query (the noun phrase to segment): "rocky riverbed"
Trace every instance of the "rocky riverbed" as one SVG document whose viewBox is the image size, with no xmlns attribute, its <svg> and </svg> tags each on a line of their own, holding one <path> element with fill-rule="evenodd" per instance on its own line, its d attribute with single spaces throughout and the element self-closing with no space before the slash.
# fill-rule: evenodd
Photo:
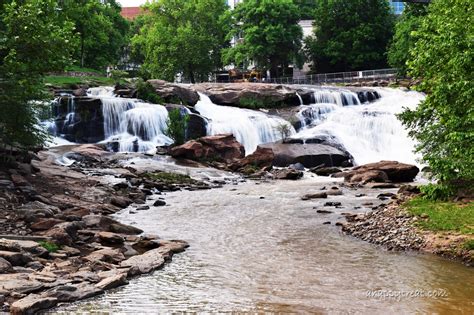
<svg viewBox="0 0 474 315">
<path fill-rule="evenodd" d="M 177 158 L 176 162 L 166 162 L 171 158 L 163 155 L 112 153 L 97 145 L 81 145 L 65 146 L 39 152 L 0 171 L 0 227 L 4 235 L 0 235 L 0 298 L 2 310 L 17 314 L 26 314 L 53 307 L 57 304 L 71 302 L 100 294 L 107 290 L 127 284 L 130 278 L 159 269 L 176 253 L 184 251 L 188 245 L 185 241 L 161 239 L 158 235 L 147 234 L 134 225 L 124 224 L 109 216 L 125 208 L 132 214 L 165 206 L 167 202 L 161 194 L 168 192 L 204 190 L 242 181 L 242 177 L 207 167 L 219 168 L 226 171 L 235 171 L 250 177 L 262 179 L 285 179 L 296 180 L 303 177 L 305 166 L 297 163 L 287 168 L 273 168 L 274 153 L 270 148 L 260 148 L 252 155 L 244 156 L 242 146 L 229 135 L 207 137 L 172 149 L 171 154 Z M 300 196 L 302 200 L 324 199 L 342 195 L 347 191 L 380 190 L 377 204 L 365 204 L 374 211 L 367 213 L 348 211 L 341 213 L 348 221 L 326 222 L 342 226 L 343 231 L 356 237 L 397 250 L 416 250 L 426 248 L 427 240 L 412 224 L 417 219 L 400 212 L 400 204 L 417 189 L 404 186 L 399 195 L 386 191 L 398 187 L 400 182 L 412 181 L 419 171 L 415 166 L 389 161 L 384 161 L 349 169 L 343 169 L 321 165 L 309 170 L 315 174 L 335 177 L 340 184 Z M 342 206 L 340 202 L 328 200 L 315 212 L 320 215 L 330 214 Z M 380 202 L 386 200 L 392 201 L 387 205 Z"/>
<path fill-rule="evenodd" d="M 186 175 L 156 171 L 148 173 L 138 171 L 130 166 L 122 167 L 112 154 L 95 145 L 68 147 L 31 154 L 32 162 L 11 163 L 10 168 L 3 168 L 0 172 L 0 259 L 0 296 L 1 310 L 17 314 L 31 314 L 42 309 L 50 308 L 60 303 L 75 301 L 100 294 L 109 289 L 126 284 L 129 278 L 161 268 L 174 254 L 185 250 L 188 245 L 185 241 L 160 239 L 157 235 L 143 234 L 141 229 L 121 223 L 108 216 L 133 204 L 135 211 L 150 209 L 144 204 L 148 196 L 166 191 L 208 189 L 217 185 L 192 179 Z M 166 205 L 166 200 L 159 199 L 154 202 L 155 207 Z M 58 164 L 70 161 L 74 159 L 75 163 L 69 167 Z M 63 156 L 63 152 L 69 152 L 69 159 Z"/>
</svg>

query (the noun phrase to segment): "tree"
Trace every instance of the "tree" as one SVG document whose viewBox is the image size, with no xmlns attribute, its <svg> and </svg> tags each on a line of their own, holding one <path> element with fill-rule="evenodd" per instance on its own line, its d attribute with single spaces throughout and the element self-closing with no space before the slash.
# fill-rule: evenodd
<svg viewBox="0 0 474 315">
<path fill-rule="evenodd" d="M 427 13 L 428 6 L 425 4 L 419 4 L 413 3 L 408 5 L 407 3 L 402 15 L 395 26 L 395 33 L 389 48 L 388 55 L 388 62 L 391 67 L 398 68 L 401 75 L 405 75 L 407 71 L 407 67 L 406 63 L 409 58 L 409 51 L 414 45 L 415 41 L 411 34 L 418 29 L 423 18 Z"/>
<path fill-rule="evenodd" d="M 183 144 L 186 138 L 186 130 L 189 119 L 189 115 L 185 111 L 175 108 L 169 112 L 169 115 L 166 123 L 167 127 L 164 133 L 174 141 L 174 145 L 179 145 Z"/>
<path fill-rule="evenodd" d="M 221 66 L 221 49 L 228 44 L 225 38 L 227 24 L 224 20 L 224 14 L 228 9 L 225 0 L 158 0 L 144 7 L 148 12 L 143 26 L 139 34 L 134 36 L 133 41 L 134 50 L 141 50 L 145 57 L 143 68 L 151 77 L 173 81 L 177 74 L 182 74 L 193 83 L 197 80 L 207 80 L 212 72 Z"/>
<path fill-rule="evenodd" d="M 73 24 L 60 18 L 60 13 L 56 0 L 30 0 L 21 2 L 13 1 L 0 1 L 0 144 L 22 148 L 28 148 L 42 144 L 46 137 L 44 130 L 40 127 L 37 117 L 38 111 L 41 106 L 41 101 L 45 95 L 42 77 L 46 72 L 60 70 L 70 61 L 69 56 L 76 46 L 72 36 Z"/>
<path fill-rule="evenodd" d="M 291 63 L 301 64 L 301 58 L 300 53 L 303 33 L 301 28 L 298 23 L 300 17 L 298 7 L 294 4 L 292 0 L 247 0 L 238 4 L 232 12 L 232 27 L 228 36 L 229 40 L 233 38 L 237 40 L 234 46 L 225 50 L 224 54 L 224 63 L 233 63 L 237 65 L 253 63 L 258 70 L 271 70 L 271 76 L 277 76 L 285 73 L 279 73 L 279 69 L 283 70 Z"/>
<path fill-rule="evenodd" d="M 469 190 L 472 197 L 474 182 L 474 40 L 474 3 L 470 0 L 433 0 L 429 7 L 427 16 L 422 19 L 419 29 L 414 34 L 415 43 L 410 52 L 410 57 L 408 62 L 409 74 L 422 80 L 419 88 L 427 93 L 426 99 L 414 110 L 407 110 L 401 114 L 402 121 L 410 130 L 410 135 L 418 141 L 417 150 L 422 153 L 424 162 L 428 163 L 434 176 L 438 180 L 439 186 L 430 186 L 430 196 L 435 197 L 446 197 L 457 193 L 463 190 Z"/>
<path fill-rule="evenodd" d="M 310 20 L 314 19 L 314 11 L 318 0 L 294 0 L 295 6 L 296 4 L 299 10 L 301 20 Z"/>
<path fill-rule="evenodd" d="M 386 50 L 393 33 L 394 18 L 387 0 L 319 0 L 316 6 L 313 36 L 307 38 L 305 44 L 308 57 L 312 61 L 313 71 L 321 73 L 370 69 L 376 69 L 386 66 Z"/>
<path fill-rule="evenodd" d="M 127 34 L 129 27 L 129 23 L 120 15 L 121 7 L 115 0 L 64 0 L 62 6 L 64 18 L 68 19 L 74 23 L 77 36 L 79 37 L 80 45 L 74 56 L 80 66 L 98 69 L 103 69 L 110 64 L 116 64 L 120 59 L 123 47 L 127 44 Z"/>
</svg>

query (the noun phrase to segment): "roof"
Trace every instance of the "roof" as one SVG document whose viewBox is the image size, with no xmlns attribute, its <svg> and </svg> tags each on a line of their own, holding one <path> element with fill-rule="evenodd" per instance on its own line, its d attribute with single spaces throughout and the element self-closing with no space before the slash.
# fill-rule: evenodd
<svg viewBox="0 0 474 315">
<path fill-rule="evenodd" d="M 125 19 L 132 20 L 134 19 L 143 12 L 142 8 L 138 7 L 122 7 L 121 14 Z"/>
</svg>

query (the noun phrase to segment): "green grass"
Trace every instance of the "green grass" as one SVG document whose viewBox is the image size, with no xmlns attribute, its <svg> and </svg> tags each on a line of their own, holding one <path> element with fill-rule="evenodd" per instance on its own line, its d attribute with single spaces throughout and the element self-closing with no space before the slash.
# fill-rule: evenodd
<svg viewBox="0 0 474 315">
<path fill-rule="evenodd" d="M 51 242 L 45 241 L 42 241 L 38 242 L 41 246 L 47 250 L 52 253 L 56 252 L 61 248 L 56 244 Z"/>
<path fill-rule="evenodd" d="M 463 244 L 463 247 L 468 250 L 474 250 L 474 240 L 469 240 L 467 241 Z"/>
<path fill-rule="evenodd" d="M 145 176 L 156 181 L 158 181 L 162 182 L 166 184 L 191 184 L 196 183 L 196 181 L 187 175 L 180 174 L 167 172 L 159 172 L 155 173 L 149 173 L 145 174 Z"/>
<path fill-rule="evenodd" d="M 435 201 L 424 199 L 421 196 L 408 201 L 403 205 L 409 213 L 419 216 L 427 216 L 427 218 L 419 220 L 417 224 L 424 229 L 435 231 L 453 231 L 465 234 L 474 234 L 474 203 L 462 204 L 453 202 Z"/>
<path fill-rule="evenodd" d="M 46 76 L 44 82 L 48 84 L 58 87 L 70 88 L 73 85 L 95 85 L 99 86 L 104 85 L 114 85 L 115 83 L 113 79 L 111 78 L 97 76 L 89 77 L 79 77 L 57 76 Z M 126 83 L 124 81 L 120 83 Z"/>
</svg>

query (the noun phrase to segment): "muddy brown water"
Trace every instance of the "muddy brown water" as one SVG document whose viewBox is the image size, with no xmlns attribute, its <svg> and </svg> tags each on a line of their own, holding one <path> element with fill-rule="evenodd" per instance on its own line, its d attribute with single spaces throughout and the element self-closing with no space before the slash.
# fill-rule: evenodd
<svg viewBox="0 0 474 315">
<path fill-rule="evenodd" d="M 122 222 L 134 224 L 149 233 L 157 234 L 166 239 L 184 239 L 192 245 L 187 251 L 174 256 L 172 263 L 157 272 L 131 280 L 129 285 L 116 289 L 96 298 L 61 307 L 55 311 L 128 313 L 133 314 L 164 313 L 184 311 L 195 312 L 281 312 L 351 314 L 429 313 L 456 314 L 474 314 L 474 269 L 435 256 L 413 253 L 395 253 L 342 234 L 335 223 L 343 220 L 342 212 L 365 212 L 369 208 L 353 209 L 361 204 L 368 202 L 381 203 L 374 197 L 382 191 L 355 191 L 344 188 L 344 196 L 331 196 L 327 199 L 303 201 L 299 198 L 307 193 L 320 191 L 323 186 L 330 187 L 337 183 L 317 177 L 307 177 L 299 181 L 279 181 L 264 183 L 249 182 L 206 191 L 180 191 L 153 198 L 163 197 L 169 205 L 131 214 L 128 209 L 116 215 Z M 326 201 L 341 201 L 343 208 L 323 207 Z M 330 209 L 335 213 L 319 214 L 316 209 Z M 356 198 L 355 193 L 367 193 L 366 197 Z"/>
</svg>

